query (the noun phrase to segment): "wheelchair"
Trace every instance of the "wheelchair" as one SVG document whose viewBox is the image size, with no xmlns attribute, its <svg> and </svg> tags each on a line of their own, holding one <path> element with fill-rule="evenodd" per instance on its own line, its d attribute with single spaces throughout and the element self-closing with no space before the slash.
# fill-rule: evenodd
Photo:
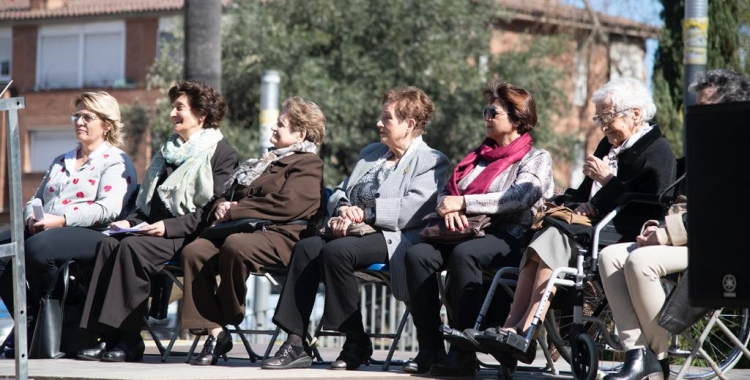
<svg viewBox="0 0 750 380">
<path fill-rule="evenodd" d="M 594 229 L 591 247 L 579 247 L 575 267 L 555 268 L 540 304 L 544 305 L 549 299 L 553 286 L 558 286 L 558 290 L 544 319 L 539 308 L 524 339 L 511 339 L 518 337 L 513 335 L 504 343 L 524 352 L 530 346 L 537 330 L 542 330 L 536 338 L 547 360 L 547 369 L 557 374 L 550 349 L 553 345 L 564 360 L 570 364 L 574 377 L 579 380 L 592 380 L 602 377 L 606 372 L 619 371 L 624 357 L 623 348 L 617 337 L 613 316 L 602 287 L 598 272 L 598 259 L 600 248 L 608 245 L 600 240 L 601 233 L 616 216 L 630 203 L 643 203 L 661 206 L 665 209 L 671 202 L 665 202 L 664 194 L 657 197 L 632 194 L 627 194 L 617 201 L 618 206 L 598 222 Z M 750 357 L 750 352 L 746 347 L 750 338 L 750 310 L 724 308 L 712 311 L 681 334 L 670 336 L 670 346 L 668 352 L 671 373 L 677 380 L 684 379 L 707 380 L 717 376 L 724 378 L 723 373 L 733 368 L 743 355 Z M 498 285 L 512 296 L 519 268 L 503 268 L 495 273 L 491 286 L 473 328 L 480 329 Z M 510 380 L 515 376 L 516 369 L 501 366 L 498 376 Z M 665 289 L 674 288 L 676 282 L 672 279 L 664 279 Z M 668 191 L 678 184 L 684 176 L 673 184 Z"/>
</svg>

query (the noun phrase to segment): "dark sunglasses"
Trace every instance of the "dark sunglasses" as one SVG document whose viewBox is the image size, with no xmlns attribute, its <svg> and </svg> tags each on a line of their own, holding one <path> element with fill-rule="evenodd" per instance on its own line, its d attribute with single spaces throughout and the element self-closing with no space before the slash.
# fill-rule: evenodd
<svg viewBox="0 0 750 380">
<path fill-rule="evenodd" d="M 492 120 L 499 115 L 507 115 L 507 112 L 500 112 L 499 108 L 493 107 L 490 108 L 487 107 L 483 108 L 482 113 L 483 119 L 488 120 Z"/>
</svg>

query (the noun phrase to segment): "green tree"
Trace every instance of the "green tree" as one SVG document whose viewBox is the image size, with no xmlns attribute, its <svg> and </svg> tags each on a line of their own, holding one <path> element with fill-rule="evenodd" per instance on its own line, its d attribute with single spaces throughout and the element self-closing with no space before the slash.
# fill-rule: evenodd
<svg viewBox="0 0 750 380">
<path fill-rule="evenodd" d="M 375 2 L 367 0 L 286 0 L 233 2 L 228 11 L 229 20 L 223 40 L 223 86 L 230 103 L 233 122 L 255 132 L 258 128 L 259 84 L 264 71 L 272 68 L 282 73 L 281 98 L 297 95 L 311 99 L 320 105 L 327 117 L 327 137 L 320 153 L 326 163 L 326 184 L 333 185 L 352 170 L 359 150 L 365 145 L 377 139 L 376 123 L 380 113 L 379 93 L 397 85 L 414 85 L 423 89 L 435 102 L 437 112 L 424 137 L 431 146 L 444 152 L 454 163 L 483 140 L 484 130 L 480 114 L 482 103 L 480 91 L 489 76 L 496 75 L 512 83 L 527 86 L 537 98 L 539 94 L 549 95 L 549 99 L 537 99 L 542 104 L 560 104 L 554 89 L 559 77 L 546 68 L 541 58 L 551 54 L 533 47 L 527 52 L 488 58 L 491 22 L 499 16 L 495 1 L 433 0 L 384 0 Z M 538 107 L 539 112 L 555 113 L 555 109 Z M 550 118 L 546 113 L 541 119 L 548 123 Z"/>
<path fill-rule="evenodd" d="M 682 154 L 683 69 L 683 33 L 682 24 L 685 9 L 684 0 L 661 0 L 664 7 L 662 15 L 665 24 L 660 37 L 658 50 L 656 54 L 653 82 L 655 101 L 658 109 L 656 120 L 664 131 L 678 156 Z M 727 68 L 748 74 L 750 67 L 748 60 L 748 26 L 750 26 L 750 0 L 738 0 L 736 1 L 709 1 L 708 54 L 707 69 Z"/>
</svg>

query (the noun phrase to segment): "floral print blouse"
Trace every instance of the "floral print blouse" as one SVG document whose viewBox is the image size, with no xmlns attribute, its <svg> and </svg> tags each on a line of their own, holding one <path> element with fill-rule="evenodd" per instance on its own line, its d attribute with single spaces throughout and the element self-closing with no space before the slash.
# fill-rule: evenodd
<svg viewBox="0 0 750 380">
<path fill-rule="evenodd" d="M 125 152 L 105 142 L 89 155 L 88 161 L 75 170 L 77 148 L 55 158 L 43 179 L 34 197 L 42 200 L 44 212 L 53 215 L 66 216 L 66 226 L 105 228 L 120 215 L 137 186 L 136 171 L 132 162 Z M 24 212 L 24 220 L 27 221 L 33 214 L 30 200 L 26 205 Z"/>
</svg>

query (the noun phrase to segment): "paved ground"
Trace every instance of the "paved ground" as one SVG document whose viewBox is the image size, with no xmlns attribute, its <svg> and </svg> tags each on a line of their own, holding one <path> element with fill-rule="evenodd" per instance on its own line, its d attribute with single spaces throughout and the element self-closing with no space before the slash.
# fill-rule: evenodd
<svg viewBox="0 0 750 380">
<path fill-rule="evenodd" d="M 331 371 L 327 365 L 315 363 L 311 369 L 274 371 L 260 369 L 260 364 L 249 362 L 240 342 L 237 342 L 228 362 L 220 361 L 217 366 L 202 367 L 192 366 L 185 363 L 185 357 L 171 357 L 163 364 L 156 355 L 147 355 L 142 363 L 113 363 L 91 362 L 69 359 L 45 360 L 29 360 L 29 378 L 38 380 L 87 379 L 133 380 L 138 379 L 169 380 L 259 379 L 357 379 L 420 378 L 429 379 L 437 377 L 410 375 L 401 372 L 400 365 L 394 365 L 385 373 L 379 364 L 366 366 L 357 371 Z M 521 368 L 515 379 L 573 379 L 569 366 L 561 359 L 556 364 L 560 373 L 557 377 L 547 370 L 543 370 L 544 365 L 543 356 L 540 352 L 532 366 Z M 15 369 L 13 360 L 2 358 L 0 362 L 0 378 L 14 378 Z M 734 370 L 729 373 L 728 380 L 750 380 L 750 370 Z M 497 370 L 483 368 L 474 379 L 497 379 Z M 322 349 L 324 359 L 330 360 L 336 357 L 338 350 L 330 349 Z M 395 359 L 403 360 L 414 354 L 410 352 L 396 352 Z M 385 359 L 386 351 L 377 351 L 373 356 L 376 359 Z M 187 342 L 182 342 L 176 347 L 176 351 L 187 351 Z M 252 345 L 256 351 L 261 352 L 265 348 L 260 345 Z M 146 353 L 157 353 L 155 347 L 149 346 Z M 481 358 L 491 364 L 491 358 L 483 355 Z"/>
</svg>

